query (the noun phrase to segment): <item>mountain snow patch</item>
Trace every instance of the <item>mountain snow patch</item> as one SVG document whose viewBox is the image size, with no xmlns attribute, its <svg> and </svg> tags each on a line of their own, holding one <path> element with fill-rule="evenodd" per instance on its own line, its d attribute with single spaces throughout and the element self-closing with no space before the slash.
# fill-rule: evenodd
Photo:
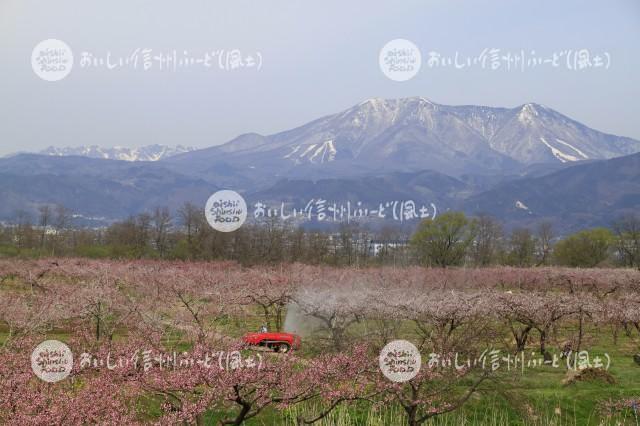
<svg viewBox="0 0 640 426">
<path fill-rule="evenodd" d="M 580 161 L 580 158 L 577 157 L 569 154 L 567 154 L 554 147 L 545 140 L 545 139 L 546 138 L 540 137 L 541 142 L 547 146 L 551 151 L 554 156 L 560 161 L 564 163 L 568 161 L 574 162 L 572 161 Z"/>
<path fill-rule="evenodd" d="M 337 151 L 332 140 L 328 140 L 320 144 L 311 144 L 305 147 L 303 151 L 295 157 L 292 157 L 299 152 L 301 148 L 301 145 L 295 146 L 291 152 L 283 157 L 286 159 L 292 158 L 296 164 L 300 164 L 300 160 L 306 160 L 312 163 L 323 163 L 333 161 L 337 153 Z"/>
<path fill-rule="evenodd" d="M 535 117 L 539 116 L 538 112 L 533 104 L 525 104 L 521 109 L 518 115 L 518 120 L 525 125 L 529 125 L 534 124 Z"/>
<path fill-rule="evenodd" d="M 585 159 L 589 159 L 589 158 L 585 153 L 574 146 L 560 139 L 557 139 L 556 137 L 556 141 L 568 147 L 581 156 Z"/>
</svg>

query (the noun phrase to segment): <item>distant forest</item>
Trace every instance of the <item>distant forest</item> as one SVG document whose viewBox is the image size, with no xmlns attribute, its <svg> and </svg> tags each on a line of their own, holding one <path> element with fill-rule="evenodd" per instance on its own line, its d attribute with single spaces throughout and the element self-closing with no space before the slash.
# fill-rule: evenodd
<svg viewBox="0 0 640 426">
<path fill-rule="evenodd" d="M 122 259 L 230 260 L 246 265 L 293 262 L 342 266 L 390 265 L 463 266 L 481 266 L 506 265 L 523 267 L 553 265 L 576 267 L 640 267 L 640 215 L 622 216 L 608 227 L 587 229 L 561 238 L 550 222 L 542 222 L 532 228 L 515 228 L 507 232 L 498 220 L 488 215 L 469 217 L 461 212 L 447 212 L 435 218 L 422 221 L 413 232 L 390 226 L 375 230 L 356 222 L 341 225 L 332 231 L 311 230 L 283 223 L 275 218 L 252 224 L 246 224 L 237 231 L 229 233 L 218 232 L 208 225 L 202 208 L 190 203 L 186 203 L 174 213 L 163 207 L 156 208 L 151 212 L 138 214 L 104 228 L 93 229 L 74 227 L 70 210 L 60 206 L 40 206 L 37 217 L 24 213 L 17 214 L 16 223 L 0 225 L 0 257 L 40 257 L 63 256 Z"/>
</svg>

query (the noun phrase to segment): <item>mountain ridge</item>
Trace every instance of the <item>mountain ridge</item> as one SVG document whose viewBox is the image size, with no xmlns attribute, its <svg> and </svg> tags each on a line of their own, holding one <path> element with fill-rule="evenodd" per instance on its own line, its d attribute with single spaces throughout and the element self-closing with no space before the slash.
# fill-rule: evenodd
<svg viewBox="0 0 640 426">
<path fill-rule="evenodd" d="M 237 173 L 259 182 L 267 176 L 298 178 L 344 177 L 381 171 L 416 171 L 429 169 L 456 176 L 466 173 L 511 173 L 536 163 L 566 163 L 611 158 L 640 152 L 640 141 L 597 131 L 541 104 L 528 103 L 512 108 L 467 105 L 453 106 L 437 104 L 422 96 L 397 99 L 371 98 L 343 111 L 325 116 L 294 128 L 266 136 L 255 133 L 243 134 L 224 144 L 174 156 L 163 161 L 186 173 L 207 173 L 214 179 L 216 166 L 230 168 Z"/>
<path fill-rule="evenodd" d="M 71 147 L 58 147 L 50 146 L 42 150 L 35 153 L 39 155 L 56 156 L 76 156 L 90 158 L 95 158 L 135 162 L 136 161 L 143 161 L 147 162 L 158 161 L 180 154 L 196 150 L 196 148 L 181 145 L 171 146 L 159 144 L 152 144 L 135 148 L 119 146 L 109 147 L 101 147 L 97 145 L 86 145 Z M 26 152 L 19 152 L 5 156 L 5 158 L 21 154 L 30 154 Z"/>
<path fill-rule="evenodd" d="M 215 189 L 227 188 L 266 202 L 300 202 L 316 197 L 331 198 L 350 197 L 349 201 L 375 202 L 374 198 L 415 198 L 426 203 L 435 202 L 439 210 L 460 209 L 469 213 L 490 212 L 511 225 L 552 218 L 570 228 L 579 223 L 603 223 L 617 213 L 634 207 L 639 171 L 625 165 L 626 175 L 610 170 L 611 177 L 598 169 L 609 170 L 611 158 L 637 166 L 633 152 L 640 151 L 640 142 L 594 130 L 544 105 L 529 103 L 512 108 L 477 106 L 448 106 L 435 103 L 423 97 L 392 99 L 371 98 L 341 112 L 322 117 L 292 129 L 266 136 L 247 132 L 222 145 L 178 154 L 153 161 L 126 161 L 79 156 L 23 154 L 0 159 L 0 198 L 4 202 L 0 209 L 0 218 L 8 218 L 18 210 L 28 210 L 36 214 L 38 205 L 57 203 L 63 204 L 81 215 L 116 220 L 162 204 L 174 209 L 186 200 L 201 205 Z M 608 212 L 602 201 L 613 203 L 612 211 Z M 588 199 L 593 206 L 581 204 L 580 199 Z M 549 210 L 542 208 L 546 196 Z M 601 200 L 592 197 L 593 193 L 600 193 Z"/>
</svg>

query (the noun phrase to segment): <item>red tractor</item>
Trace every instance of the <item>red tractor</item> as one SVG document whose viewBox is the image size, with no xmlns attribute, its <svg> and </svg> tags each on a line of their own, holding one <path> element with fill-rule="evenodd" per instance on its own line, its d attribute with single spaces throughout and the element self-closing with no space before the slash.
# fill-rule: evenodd
<svg viewBox="0 0 640 426">
<path fill-rule="evenodd" d="M 263 331 L 248 333 L 243 337 L 244 342 L 253 346 L 259 346 L 268 348 L 276 352 L 284 353 L 288 352 L 292 349 L 299 349 L 301 343 L 301 339 L 298 335 L 282 332 L 272 332 Z"/>
</svg>

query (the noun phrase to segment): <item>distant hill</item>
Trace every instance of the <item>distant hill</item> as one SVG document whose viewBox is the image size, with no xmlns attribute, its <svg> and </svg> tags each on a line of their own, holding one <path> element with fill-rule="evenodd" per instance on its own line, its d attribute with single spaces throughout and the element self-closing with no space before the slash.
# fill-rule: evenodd
<svg viewBox="0 0 640 426">
<path fill-rule="evenodd" d="M 544 219 L 552 220 L 562 226 L 562 230 L 571 230 L 594 226 L 608 226 L 616 218 L 625 213 L 640 212 L 640 153 L 628 156 L 585 164 L 576 165 L 541 177 L 525 178 L 503 183 L 490 190 L 473 195 L 462 204 L 462 208 L 469 213 L 480 212 L 488 213 L 515 225 L 525 225 Z"/>
</svg>

